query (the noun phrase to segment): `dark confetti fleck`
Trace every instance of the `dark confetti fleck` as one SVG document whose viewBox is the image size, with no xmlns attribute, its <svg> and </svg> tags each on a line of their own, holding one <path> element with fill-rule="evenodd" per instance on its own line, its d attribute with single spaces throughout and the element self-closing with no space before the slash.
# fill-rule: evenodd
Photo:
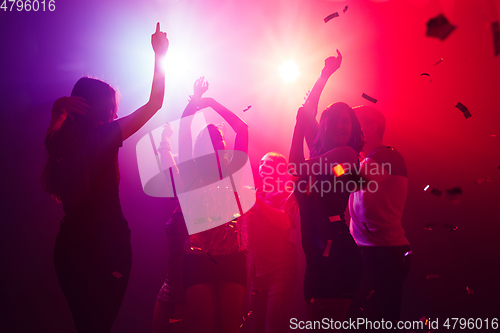
<svg viewBox="0 0 500 333">
<path fill-rule="evenodd" d="M 492 182 L 492 181 L 490 177 L 486 177 L 486 178 L 477 179 L 473 181 L 475 185 L 476 184 L 480 184 L 484 182 Z"/>
<path fill-rule="evenodd" d="M 430 193 L 439 197 L 441 196 L 443 192 L 440 190 L 433 188 L 432 189 Z"/>
<path fill-rule="evenodd" d="M 363 92 L 362 97 L 374 103 L 377 103 L 377 99 L 373 98 L 369 96 L 364 93 Z"/>
<path fill-rule="evenodd" d="M 459 109 L 464 115 L 465 118 L 467 119 L 471 117 L 471 115 L 467 107 L 460 102 L 458 102 L 455 107 Z"/>
<path fill-rule="evenodd" d="M 331 14 L 324 18 L 324 22 L 326 23 L 332 19 L 339 16 L 338 12 L 334 12 L 336 13 Z"/>
<path fill-rule="evenodd" d="M 430 77 L 430 74 L 426 73 L 421 73 L 420 76 L 426 76 Z"/>
<path fill-rule="evenodd" d="M 463 193 L 461 188 L 459 187 L 453 187 L 455 188 L 451 188 L 446 190 L 446 194 L 451 195 L 461 195 Z"/>
<path fill-rule="evenodd" d="M 252 106 L 249 106 L 242 111 L 244 112 L 248 111 L 251 107 Z"/>
<path fill-rule="evenodd" d="M 215 265 L 218 265 L 217 261 L 216 261 L 212 255 L 208 252 L 207 251 L 207 255 L 212 263 Z"/>
<path fill-rule="evenodd" d="M 424 229 L 427 230 L 432 231 L 434 226 L 436 225 L 433 223 L 429 223 L 424 225 Z"/>
<path fill-rule="evenodd" d="M 344 10 L 343 8 L 343 13 L 345 13 L 347 11 L 348 7 L 349 6 L 345 6 Z"/>
<path fill-rule="evenodd" d="M 435 66 L 439 64 L 443 61 L 443 58 L 441 58 L 433 65 Z"/>
<path fill-rule="evenodd" d="M 494 51 L 496 57 L 499 53 L 500 55 L 500 26 L 498 21 L 496 21 L 491 23 L 491 26 L 493 37 Z"/>
<path fill-rule="evenodd" d="M 446 17 L 442 13 L 436 17 L 431 19 L 427 23 L 427 27 L 426 36 L 433 37 L 440 39 L 441 41 L 445 40 L 456 27 L 454 25 L 450 24 Z"/>
</svg>

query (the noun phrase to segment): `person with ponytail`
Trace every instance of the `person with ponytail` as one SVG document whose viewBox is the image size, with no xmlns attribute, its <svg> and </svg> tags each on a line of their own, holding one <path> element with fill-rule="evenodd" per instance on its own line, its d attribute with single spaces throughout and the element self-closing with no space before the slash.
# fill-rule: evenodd
<svg viewBox="0 0 500 333">
<path fill-rule="evenodd" d="M 163 105 L 165 82 L 165 73 L 160 64 L 168 49 L 169 43 L 165 33 L 160 31 L 160 26 L 158 22 L 151 40 L 155 55 L 155 68 L 150 98 L 146 104 L 127 116 L 117 119 L 116 92 L 111 86 L 102 81 L 86 77 L 79 79 L 75 85 L 70 97 L 62 97 L 54 103 L 51 120 L 45 140 L 48 157 L 42 178 L 44 189 L 62 204 L 65 215 L 61 223 L 54 250 L 54 264 L 58 280 L 69 306 L 78 332 L 110 332 L 122 302 L 130 274 L 132 256 L 128 224 L 123 215 L 119 197 L 118 151 L 123 141 L 140 129 Z"/>
</svg>

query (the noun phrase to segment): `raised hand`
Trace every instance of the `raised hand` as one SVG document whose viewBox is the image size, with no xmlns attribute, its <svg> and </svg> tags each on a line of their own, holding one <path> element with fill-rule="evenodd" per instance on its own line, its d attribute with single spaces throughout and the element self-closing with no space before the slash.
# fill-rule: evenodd
<svg viewBox="0 0 500 333">
<path fill-rule="evenodd" d="M 83 97 L 61 97 L 54 103 L 53 107 L 53 111 L 58 114 L 66 113 L 68 115 L 72 118 L 73 114 L 86 115 L 88 114 L 89 106 L 86 101 Z"/>
<path fill-rule="evenodd" d="M 297 124 L 307 124 L 311 122 L 314 118 L 313 119 L 313 114 L 314 110 L 311 110 L 311 108 L 307 106 L 309 105 L 303 105 L 305 106 L 301 107 L 298 109 L 296 118 Z"/>
<path fill-rule="evenodd" d="M 332 57 L 327 58 L 325 61 L 325 65 L 321 73 L 322 76 L 328 76 L 328 77 L 334 73 L 340 66 L 342 61 L 342 57 L 338 49 L 337 50 L 337 57 L 332 56 Z"/>
<path fill-rule="evenodd" d="M 192 98 L 196 100 L 201 98 L 203 94 L 207 91 L 209 87 L 209 83 L 206 81 L 204 81 L 204 76 L 201 77 L 195 81 L 193 88 L 194 93 L 192 97 Z"/>
<path fill-rule="evenodd" d="M 157 22 L 156 29 L 155 33 L 151 35 L 151 41 L 153 49 L 156 55 L 165 55 L 167 52 L 169 46 L 169 42 L 167 38 L 167 34 L 163 32 L 160 31 L 160 24 L 161 23 Z"/>
</svg>

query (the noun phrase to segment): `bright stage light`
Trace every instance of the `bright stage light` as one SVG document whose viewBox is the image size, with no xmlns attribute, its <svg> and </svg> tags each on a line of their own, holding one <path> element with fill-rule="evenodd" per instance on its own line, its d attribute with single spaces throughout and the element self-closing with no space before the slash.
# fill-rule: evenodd
<svg viewBox="0 0 500 333">
<path fill-rule="evenodd" d="M 280 73 L 282 77 L 286 82 L 290 82 L 295 80 L 296 79 L 300 76 L 300 73 L 297 65 L 291 60 L 284 62 L 279 68 Z"/>
<path fill-rule="evenodd" d="M 166 57 L 164 61 L 167 76 L 174 77 L 181 77 L 187 74 L 191 68 L 188 58 L 183 54 L 183 52 L 175 48 L 169 48 Z"/>
</svg>

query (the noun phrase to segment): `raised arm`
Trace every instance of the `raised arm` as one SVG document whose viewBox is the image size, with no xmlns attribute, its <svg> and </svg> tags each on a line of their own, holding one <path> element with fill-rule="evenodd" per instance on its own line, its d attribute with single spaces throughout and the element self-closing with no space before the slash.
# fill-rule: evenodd
<svg viewBox="0 0 500 333">
<path fill-rule="evenodd" d="M 67 116 L 71 117 L 75 114 L 86 115 L 89 107 L 84 98 L 80 97 L 60 97 L 54 104 L 52 110 L 51 117 L 51 121 L 47 131 L 46 135 L 50 135 L 50 134 L 58 129 L 65 120 Z"/>
<path fill-rule="evenodd" d="M 151 39 L 152 46 L 155 53 L 155 64 L 154 73 L 150 97 L 148 102 L 144 105 L 129 115 L 117 120 L 122 132 L 122 139 L 125 140 L 137 131 L 162 107 L 163 103 L 165 87 L 165 72 L 161 65 L 162 58 L 165 56 L 169 46 L 169 42 L 165 33 L 160 31 L 160 24 L 157 22 L 156 31 L 152 36 Z"/>
<path fill-rule="evenodd" d="M 329 78 L 341 65 L 342 57 L 339 51 L 337 49 L 337 57 L 330 57 L 325 60 L 325 65 L 321 72 L 320 76 L 314 85 L 304 104 L 307 107 L 312 110 L 313 120 L 315 120 L 311 122 L 306 130 L 305 137 L 308 148 L 311 149 L 315 138 L 317 134 L 318 130 L 318 125 L 315 119 L 318 111 L 319 100 L 322 92 Z"/>
<path fill-rule="evenodd" d="M 234 150 L 238 150 L 247 153 L 248 151 L 248 125 L 239 117 L 231 111 L 222 105 L 218 102 L 211 98 L 204 98 L 209 106 L 213 109 L 232 127 L 236 134 L 235 139 Z"/>
<path fill-rule="evenodd" d="M 293 134 L 289 157 L 289 164 L 297 166 L 305 161 L 304 151 L 303 147 L 304 137 L 307 129 L 312 121 L 312 115 L 311 110 L 306 106 L 304 106 L 299 108 L 296 119 L 296 123 Z"/>
</svg>

